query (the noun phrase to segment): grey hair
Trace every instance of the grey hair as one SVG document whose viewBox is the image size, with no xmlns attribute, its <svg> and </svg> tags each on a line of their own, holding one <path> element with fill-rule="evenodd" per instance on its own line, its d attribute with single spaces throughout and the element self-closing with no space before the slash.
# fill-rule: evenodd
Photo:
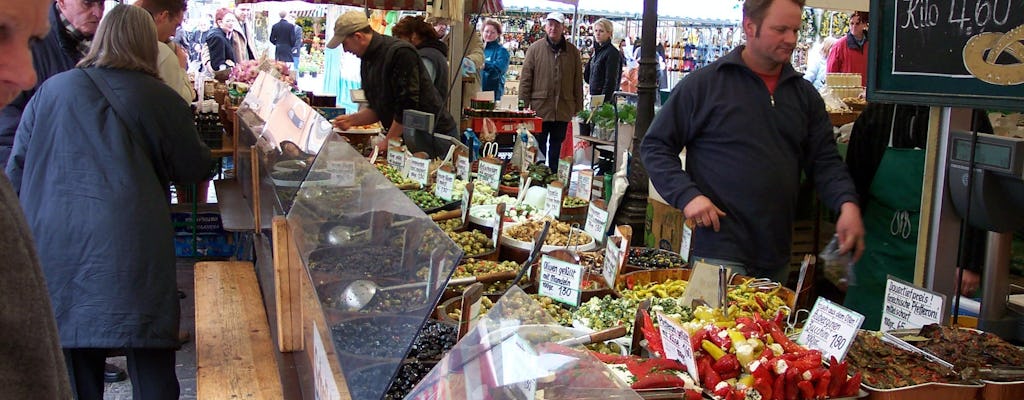
<svg viewBox="0 0 1024 400">
<path fill-rule="evenodd" d="M 158 55 L 156 26 L 152 17 L 146 10 L 136 6 L 120 4 L 112 9 L 102 20 L 98 28 L 89 51 L 83 59 L 77 64 L 77 68 L 98 67 L 139 71 L 158 78 L 157 63 Z"/>
</svg>

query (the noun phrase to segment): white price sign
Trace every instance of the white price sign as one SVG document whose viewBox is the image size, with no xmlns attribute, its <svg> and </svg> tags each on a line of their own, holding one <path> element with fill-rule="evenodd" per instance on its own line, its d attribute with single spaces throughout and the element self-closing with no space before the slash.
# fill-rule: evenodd
<svg viewBox="0 0 1024 400">
<path fill-rule="evenodd" d="M 657 317 L 659 321 L 659 328 L 662 338 L 663 346 L 665 353 L 664 358 L 671 359 L 681 362 L 687 367 L 687 371 L 695 381 L 699 381 L 699 378 L 695 372 L 697 369 L 692 348 L 690 342 L 690 337 L 687 331 L 673 320 L 658 312 Z"/>
<path fill-rule="evenodd" d="M 387 164 L 401 171 L 404 167 L 405 163 L 405 152 L 399 148 L 389 148 L 387 155 Z"/>
<path fill-rule="evenodd" d="M 585 231 L 593 237 L 597 242 L 601 242 L 604 240 L 607 227 L 607 222 L 609 213 L 597 205 L 592 201 L 589 206 L 587 218 L 585 224 Z"/>
<path fill-rule="evenodd" d="M 461 211 L 461 218 L 462 224 L 464 227 L 468 218 L 468 214 L 472 203 L 472 183 L 467 183 L 461 188 L 463 195 L 462 194 Z"/>
<path fill-rule="evenodd" d="M 453 194 L 454 188 L 455 174 L 440 168 L 437 172 L 435 188 L 435 195 L 446 202 L 451 201 Z"/>
<path fill-rule="evenodd" d="M 557 181 L 568 183 L 570 181 L 572 166 L 572 162 L 568 160 L 563 159 L 559 160 L 557 170 Z"/>
<path fill-rule="evenodd" d="M 478 164 L 478 180 L 482 181 L 493 189 L 498 191 L 502 172 L 502 165 L 482 160 Z"/>
<path fill-rule="evenodd" d="M 457 174 L 461 180 L 469 182 L 470 170 L 470 164 L 469 157 L 459 154 L 456 159 Z"/>
<path fill-rule="evenodd" d="M 614 288 L 617 277 L 622 264 L 620 258 L 622 255 L 622 249 L 617 242 L 621 242 L 621 240 L 613 240 L 614 238 L 607 240 L 602 269 L 602 274 L 610 288 Z"/>
<path fill-rule="evenodd" d="M 547 185 L 544 214 L 545 214 L 554 218 L 559 218 L 561 209 L 563 193 L 562 185 L 560 184 L 551 184 Z"/>
<path fill-rule="evenodd" d="M 810 349 L 820 350 L 826 359 L 834 356 L 837 360 L 842 361 L 853 341 L 864 319 L 863 315 L 823 298 L 819 297 L 815 303 L 800 335 L 797 342 Z"/>
<path fill-rule="evenodd" d="M 582 266 L 568 262 L 562 261 L 550 256 L 544 255 L 541 261 L 539 294 L 572 306 L 578 306 L 580 294 L 580 288 L 582 281 Z"/>
<path fill-rule="evenodd" d="M 356 179 L 356 169 L 354 161 L 331 161 L 327 163 L 328 169 L 339 186 L 354 186 Z"/>
<path fill-rule="evenodd" d="M 933 323 L 940 324 L 945 296 L 913 285 L 897 278 L 889 276 L 886 287 L 882 313 L 881 331 L 885 332 L 896 329 L 903 329 L 918 328 Z"/>
<path fill-rule="evenodd" d="M 407 161 L 408 165 L 408 177 L 424 186 L 428 183 L 429 174 L 430 160 L 412 156 L 414 157 L 408 157 Z"/>
<path fill-rule="evenodd" d="M 575 194 L 575 197 L 590 201 L 592 193 L 593 183 L 593 170 L 585 170 L 579 171 L 577 178 L 577 186 Z"/>
</svg>

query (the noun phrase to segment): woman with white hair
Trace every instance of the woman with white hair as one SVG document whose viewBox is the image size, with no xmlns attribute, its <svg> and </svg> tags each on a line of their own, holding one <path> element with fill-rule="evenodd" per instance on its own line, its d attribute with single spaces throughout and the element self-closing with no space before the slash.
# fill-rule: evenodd
<svg viewBox="0 0 1024 400">
<path fill-rule="evenodd" d="M 618 91 L 622 74 L 622 65 L 621 54 L 611 41 L 614 31 L 614 26 L 610 20 L 602 18 L 593 23 L 593 29 L 595 38 L 594 53 L 590 60 L 585 66 L 583 78 L 590 86 L 589 92 L 592 96 L 599 95 L 604 95 L 605 101 L 611 101 L 615 91 Z"/>
<path fill-rule="evenodd" d="M 148 12 L 136 6 L 117 5 L 103 18 L 88 54 L 72 69 L 45 80 L 27 106 L 17 132 L 13 152 L 6 171 L 19 195 L 32 234 L 38 239 L 39 257 L 51 300 L 72 390 L 77 399 L 103 399 L 105 357 L 112 348 L 124 351 L 135 399 L 178 399 L 179 388 L 175 371 L 175 350 L 178 346 L 179 301 L 177 292 L 174 244 L 167 189 L 172 181 L 179 184 L 197 183 L 210 175 L 212 163 L 209 149 L 200 141 L 187 103 L 172 89 L 159 80 L 157 70 L 158 41 L 154 21 Z M 52 110 L 74 110 L 54 119 Z"/>
</svg>

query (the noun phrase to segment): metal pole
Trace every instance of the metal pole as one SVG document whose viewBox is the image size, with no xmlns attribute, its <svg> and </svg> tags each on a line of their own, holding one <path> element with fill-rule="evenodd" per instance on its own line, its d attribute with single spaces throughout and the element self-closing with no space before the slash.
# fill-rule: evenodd
<svg viewBox="0 0 1024 400">
<path fill-rule="evenodd" d="M 638 96 L 637 117 L 632 147 L 633 154 L 628 167 L 628 179 L 629 185 L 623 207 L 618 208 L 615 218 L 616 224 L 630 224 L 635 232 L 645 232 L 649 177 L 640 159 L 640 144 L 654 116 L 654 107 L 658 90 L 658 77 L 656 53 L 657 0 L 645 0 L 641 28 L 641 49 L 639 65 L 637 90 Z M 644 234 L 634 234 L 632 245 L 643 245 Z"/>
</svg>

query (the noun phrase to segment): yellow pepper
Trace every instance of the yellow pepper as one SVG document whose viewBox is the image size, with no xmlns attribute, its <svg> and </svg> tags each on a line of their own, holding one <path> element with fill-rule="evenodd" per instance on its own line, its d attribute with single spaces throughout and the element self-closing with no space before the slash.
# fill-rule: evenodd
<svg viewBox="0 0 1024 400">
<path fill-rule="evenodd" d="M 726 354 L 722 349 L 715 344 L 705 339 L 701 341 L 701 348 L 704 350 L 716 360 L 716 361 L 722 357 Z"/>
<path fill-rule="evenodd" d="M 733 330 L 727 330 L 728 334 L 733 344 L 733 349 L 739 344 L 746 342 L 745 336 L 740 332 Z"/>
<path fill-rule="evenodd" d="M 753 375 L 748 374 L 741 377 L 738 381 L 738 385 L 742 385 L 747 388 L 753 387 L 754 381 L 755 380 Z"/>
</svg>

